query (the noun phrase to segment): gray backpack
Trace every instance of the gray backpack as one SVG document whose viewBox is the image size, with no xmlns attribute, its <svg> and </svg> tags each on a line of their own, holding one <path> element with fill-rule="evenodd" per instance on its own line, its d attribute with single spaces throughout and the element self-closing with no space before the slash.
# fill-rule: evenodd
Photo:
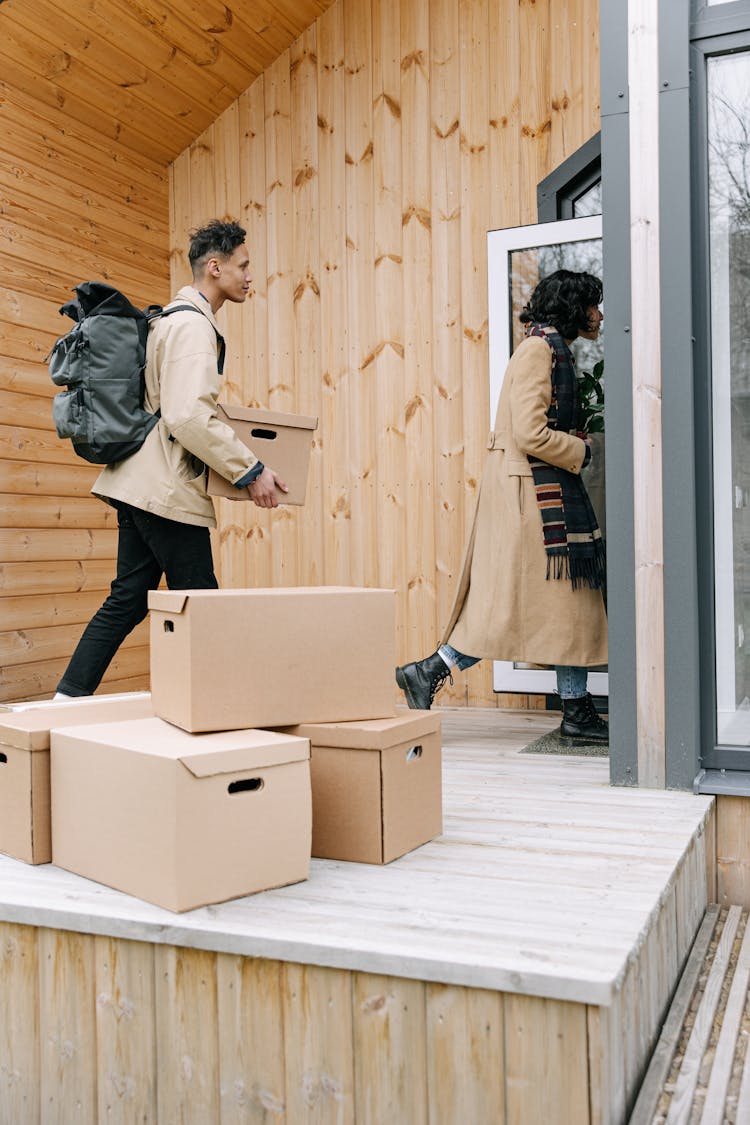
<svg viewBox="0 0 750 1125">
<path fill-rule="evenodd" d="M 53 418 L 58 436 L 71 439 L 76 453 L 87 461 L 96 464 L 107 464 L 122 460 L 139 449 L 161 415 L 144 410 L 146 345 L 150 323 L 156 318 L 180 311 L 202 313 L 189 303 L 165 309 L 155 304 L 143 310 L 137 308 L 118 290 L 104 283 L 89 281 L 75 287 L 77 299 L 62 306 L 59 311 L 76 322 L 69 332 L 57 340 L 47 358 L 52 382 L 69 387 L 53 398 Z M 220 347 L 219 372 L 223 370 L 224 340 L 217 332 Z"/>
</svg>

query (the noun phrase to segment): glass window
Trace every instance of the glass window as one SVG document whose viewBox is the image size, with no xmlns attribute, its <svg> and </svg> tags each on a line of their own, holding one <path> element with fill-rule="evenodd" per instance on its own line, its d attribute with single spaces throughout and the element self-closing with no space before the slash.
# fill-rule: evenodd
<svg viewBox="0 0 750 1125">
<path fill-rule="evenodd" d="M 750 747 L 750 51 L 707 59 L 707 68 L 712 400 L 716 646 L 717 735 L 719 743 Z"/>
<path fill-rule="evenodd" d="M 573 200 L 573 217 L 578 218 L 602 214 L 602 198 L 601 179 Z"/>
</svg>

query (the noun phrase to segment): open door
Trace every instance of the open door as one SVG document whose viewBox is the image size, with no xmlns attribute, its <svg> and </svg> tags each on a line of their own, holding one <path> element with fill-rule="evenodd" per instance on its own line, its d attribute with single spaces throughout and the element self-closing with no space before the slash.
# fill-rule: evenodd
<svg viewBox="0 0 750 1125">
<path fill-rule="evenodd" d="M 602 215 L 592 216 L 488 232 L 489 336 L 490 362 L 490 421 L 494 419 L 506 367 L 514 348 L 523 340 L 523 329 L 518 316 L 539 280 L 558 269 L 586 271 L 602 277 Z M 496 692 L 553 694 L 556 690 L 555 670 L 534 665 L 495 661 L 492 686 Z M 584 470 L 586 484 L 602 533 L 606 535 L 606 502 L 604 482 L 605 434 L 595 434 L 591 467 Z M 603 357 L 604 326 L 597 341 L 578 340 L 571 346 L 579 371 L 590 371 Z M 608 677 L 606 667 L 589 672 L 589 690 L 593 695 L 608 696 Z"/>
</svg>

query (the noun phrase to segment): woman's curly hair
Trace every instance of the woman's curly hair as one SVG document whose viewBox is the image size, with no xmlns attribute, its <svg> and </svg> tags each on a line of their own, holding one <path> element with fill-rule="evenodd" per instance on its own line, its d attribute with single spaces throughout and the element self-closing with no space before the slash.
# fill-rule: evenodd
<svg viewBox="0 0 750 1125">
<path fill-rule="evenodd" d="M 565 340 L 575 340 L 581 331 L 590 328 L 588 310 L 599 305 L 602 301 L 603 289 L 601 281 L 592 274 L 561 269 L 545 277 L 539 282 L 519 316 L 520 321 L 524 324 L 536 323 L 553 326 Z"/>
</svg>

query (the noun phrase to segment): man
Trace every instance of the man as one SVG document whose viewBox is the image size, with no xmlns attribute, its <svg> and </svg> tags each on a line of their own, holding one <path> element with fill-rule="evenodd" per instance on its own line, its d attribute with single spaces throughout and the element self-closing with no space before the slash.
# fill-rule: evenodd
<svg viewBox="0 0 750 1125">
<path fill-rule="evenodd" d="M 110 593 L 85 630 L 57 690 L 56 699 L 93 695 L 122 641 L 146 615 L 148 591 L 157 588 L 164 574 L 170 589 L 217 588 L 208 529 L 216 525 L 213 503 L 206 490 L 207 465 L 213 468 L 239 488 L 246 488 L 257 506 L 271 509 L 278 505 L 276 488 L 289 491 L 274 471 L 264 466 L 217 416 L 216 405 L 220 386 L 219 363 L 220 337 L 215 315 L 226 301 L 243 303 L 252 284 L 244 229 L 236 223 L 215 221 L 192 233 L 189 254 L 194 283 L 179 290 L 172 304 L 191 307 L 157 319 L 149 331 L 145 377 L 145 408 L 161 416 L 139 450 L 126 459 L 105 467 L 91 491 L 118 509 L 118 569 Z"/>
</svg>

